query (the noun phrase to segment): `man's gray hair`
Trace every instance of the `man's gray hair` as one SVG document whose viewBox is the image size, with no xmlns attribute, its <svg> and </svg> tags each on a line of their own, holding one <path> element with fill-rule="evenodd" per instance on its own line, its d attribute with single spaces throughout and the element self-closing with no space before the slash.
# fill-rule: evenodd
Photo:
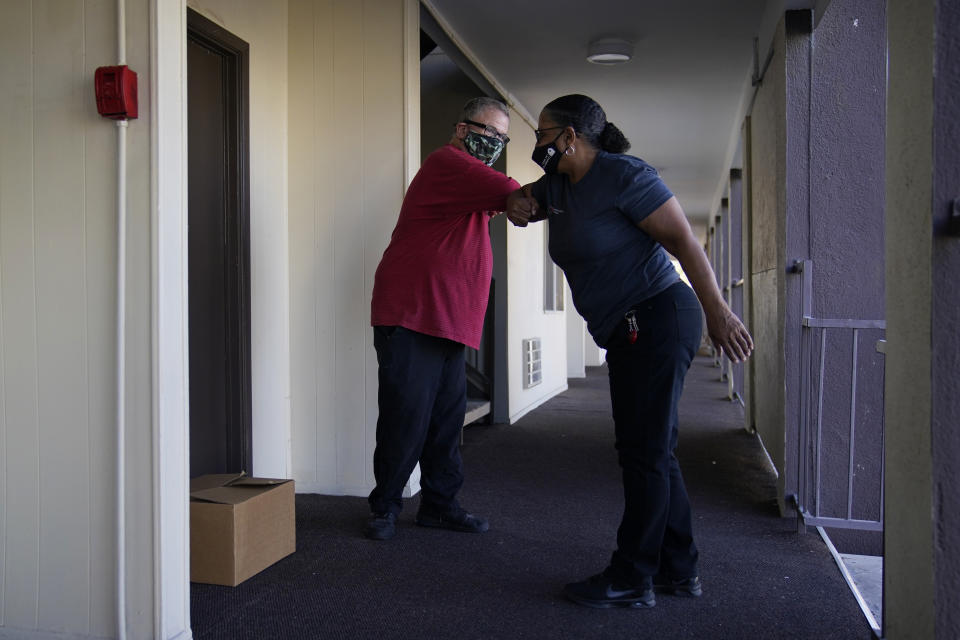
<svg viewBox="0 0 960 640">
<path fill-rule="evenodd" d="M 470 99 L 464 105 L 458 122 L 462 122 L 465 120 L 476 120 L 482 113 L 488 109 L 493 108 L 497 109 L 509 118 L 509 111 L 506 105 L 502 102 L 493 98 L 484 96 Z"/>
</svg>

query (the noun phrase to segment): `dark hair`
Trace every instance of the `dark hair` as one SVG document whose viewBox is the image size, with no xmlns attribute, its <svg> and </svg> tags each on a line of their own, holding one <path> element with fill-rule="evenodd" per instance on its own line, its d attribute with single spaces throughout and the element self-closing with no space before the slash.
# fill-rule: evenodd
<svg viewBox="0 0 960 640">
<path fill-rule="evenodd" d="M 588 96 L 577 94 L 572 94 L 557 98 L 546 105 L 543 110 L 557 125 L 570 126 L 593 147 L 612 153 L 623 153 L 630 149 L 630 143 L 616 125 L 607 121 L 605 112 L 599 104 Z"/>
</svg>

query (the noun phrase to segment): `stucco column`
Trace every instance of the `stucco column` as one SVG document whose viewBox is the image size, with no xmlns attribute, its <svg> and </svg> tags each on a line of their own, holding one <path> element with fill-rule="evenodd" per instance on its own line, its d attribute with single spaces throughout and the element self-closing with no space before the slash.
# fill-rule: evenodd
<svg viewBox="0 0 960 640">
<path fill-rule="evenodd" d="M 888 0 L 889 91 L 886 135 L 887 195 L 886 291 L 888 306 L 886 397 L 886 523 L 884 591 L 885 638 L 960 638 L 960 614 L 956 607 L 956 589 L 960 581 L 960 559 L 953 551 L 960 540 L 960 516 L 955 507 L 960 481 L 955 460 L 960 452 L 960 401 L 957 397 L 956 373 L 960 359 L 960 309 L 956 296 L 956 274 L 960 272 L 960 239 L 949 226 L 956 198 L 960 198 L 960 153 L 955 142 L 958 138 L 960 69 L 960 7 L 945 0 Z"/>
</svg>

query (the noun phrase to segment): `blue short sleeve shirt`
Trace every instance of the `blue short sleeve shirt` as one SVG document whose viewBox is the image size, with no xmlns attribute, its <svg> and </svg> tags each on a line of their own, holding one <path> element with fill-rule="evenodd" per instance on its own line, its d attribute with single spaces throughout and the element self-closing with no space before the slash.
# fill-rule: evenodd
<svg viewBox="0 0 960 640">
<path fill-rule="evenodd" d="M 604 346 L 627 311 L 635 305 L 663 291 L 680 279 L 665 249 L 636 225 L 643 220 L 673 196 L 653 167 L 636 157 L 600 151 L 588 173 L 576 184 L 571 184 L 566 174 L 546 175 L 533 185 L 533 193 L 549 222 L 549 249 L 551 257 L 564 272 L 569 283 L 576 309 L 586 319 L 588 329 L 598 345 Z"/>
</svg>

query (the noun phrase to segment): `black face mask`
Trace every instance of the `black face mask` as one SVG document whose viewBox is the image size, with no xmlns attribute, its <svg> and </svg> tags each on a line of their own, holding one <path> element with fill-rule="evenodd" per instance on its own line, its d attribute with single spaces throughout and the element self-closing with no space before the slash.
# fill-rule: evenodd
<svg viewBox="0 0 960 640">
<path fill-rule="evenodd" d="M 563 133 L 562 131 L 552 142 L 546 145 L 535 147 L 531 157 L 533 161 L 541 167 L 546 174 L 551 175 L 558 173 L 558 166 L 561 155 L 561 153 L 556 146 L 556 142 Z"/>
</svg>

